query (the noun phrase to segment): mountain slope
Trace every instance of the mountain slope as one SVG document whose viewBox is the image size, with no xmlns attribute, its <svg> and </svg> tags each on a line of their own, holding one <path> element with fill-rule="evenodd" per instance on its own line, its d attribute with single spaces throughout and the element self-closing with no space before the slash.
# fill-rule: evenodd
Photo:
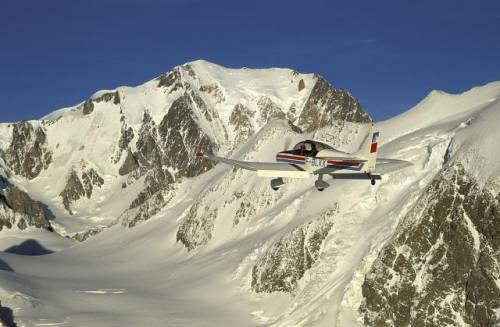
<svg viewBox="0 0 500 327">
<path fill-rule="evenodd" d="M 269 122 L 275 119 L 285 119 L 298 128 L 314 130 L 320 127 L 337 125 L 340 130 L 346 122 L 357 123 L 371 121 L 357 101 L 344 91 L 334 89 L 321 77 L 310 74 L 303 74 L 287 69 L 230 69 L 200 60 L 179 66 L 155 79 L 137 87 L 121 87 L 115 90 L 101 91 L 77 106 L 56 111 L 37 121 L 0 125 L 0 156 L 5 158 L 4 169 L 12 175 L 11 182 L 26 190 L 37 200 L 47 204 L 58 218 L 54 222 L 54 227 L 62 234 L 72 234 L 96 227 L 114 224 L 118 216 L 125 215 L 130 226 L 149 218 L 166 204 L 163 194 L 184 178 L 196 176 L 213 167 L 213 163 L 196 160 L 193 154 L 199 151 L 230 154 Z M 319 126 L 312 126 L 308 117 L 323 117 Z M 136 208 L 150 213 L 133 216 L 131 210 Z M 122 202 L 113 201 L 112 193 L 120 196 Z"/>
<path fill-rule="evenodd" d="M 292 181 L 276 192 L 270 189 L 268 180 L 224 165 L 208 166 L 175 153 L 188 153 L 201 144 L 244 160 L 267 161 L 286 146 L 307 138 L 322 140 L 346 151 L 356 151 L 370 130 L 367 115 L 361 112 L 354 99 L 345 100 L 348 93 L 329 89 L 313 97 L 319 77 L 297 74 L 289 70 L 231 70 L 201 61 L 181 66 L 140 87 L 100 93 L 75 108 L 55 112 L 45 118 L 46 150 L 54 155 L 51 164 L 30 182 L 4 165 L 9 182 L 24 188 L 33 198 L 46 200 L 56 217 L 51 223 L 58 231 L 80 231 L 79 240 L 96 233 L 80 244 L 61 240 L 56 234 L 31 228 L 22 232 L 4 229 L 1 234 L 12 239 L 28 234 L 56 253 L 33 257 L 0 251 L 1 306 L 13 308 L 14 318 L 25 325 L 48 324 L 83 326 L 152 325 L 345 326 L 414 325 L 493 326 L 499 322 L 499 226 L 500 160 L 495 141 L 500 137 L 495 127 L 500 121 L 500 83 L 492 83 L 455 96 L 434 91 L 413 109 L 395 118 L 377 124 L 382 133 L 380 156 L 412 161 L 415 165 L 387 175 L 374 188 L 365 181 L 336 180 L 323 192 L 316 192 L 312 179 Z M 75 214 L 69 216 L 58 195 L 69 183 L 53 181 L 48 189 L 47 181 L 70 168 L 75 172 L 74 190 L 80 190 L 81 198 L 69 204 Z M 73 142 L 62 142 L 54 147 L 56 128 L 63 126 L 93 126 L 96 132 L 87 134 L 84 149 L 68 129 L 59 132 Z M 11 127 L 0 131 L 2 148 L 9 148 Z M 105 121 L 114 125 L 100 133 Z"/>
</svg>

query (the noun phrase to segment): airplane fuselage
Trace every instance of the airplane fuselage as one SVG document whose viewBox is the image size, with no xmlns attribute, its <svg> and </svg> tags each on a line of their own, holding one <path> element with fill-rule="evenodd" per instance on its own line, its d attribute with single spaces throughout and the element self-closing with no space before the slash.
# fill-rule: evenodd
<svg viewBox="0 0 500 327">
<path fill-rule="evenodd" d="M 350 158 L 337 158 L 333 159 L 329 158 L 325 158 L 318 156 L 309 156 L 293 154 L 288 151 L 277 153 L 276 157 L 276 161 L 282 163 L 286 163 L 296 165 L 301 168 L 307 171 L 315 171 L 319 168 L 334 168 L 336 173 L 344 173 L 363 172 L 364 163 L 362 162 L 356 161 Z"/>
</svg>

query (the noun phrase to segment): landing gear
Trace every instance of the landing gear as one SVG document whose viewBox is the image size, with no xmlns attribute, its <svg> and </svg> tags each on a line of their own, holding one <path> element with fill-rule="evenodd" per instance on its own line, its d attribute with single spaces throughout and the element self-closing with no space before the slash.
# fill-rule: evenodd
<svg viewBox="0 0 500 327">
<path fill-rule="evenodd" d="M 316 187 L 318 191 L 322 191 L 330 186 L 329 183 L 325 182 L 323 179 L 323 174 L 320 174 L 318 178 L 319 179 L 315 181 L 315 187 Z"/>
<path fill-rule="evenodd" d="M 375 179 L 372 175 L 368 173 L 369 174 L 367 174 L 371 182 L 371 185 L 374 186 L 376 184 L 376 180 Z"/>
<path fill-rule="evenodd" d="M 275 191 L 279 190 L 280 187 L 286 183 L 283 180 L 283 178 L 274 178 L 276 179 L 272 179 L 270 183 L 272 189 Z"/>
</svg>

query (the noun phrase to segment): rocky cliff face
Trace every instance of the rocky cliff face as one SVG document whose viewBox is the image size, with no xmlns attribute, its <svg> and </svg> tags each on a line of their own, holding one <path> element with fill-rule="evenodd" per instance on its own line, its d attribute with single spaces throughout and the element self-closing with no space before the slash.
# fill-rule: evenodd
<svg viewBox="0 0 500 327">
<path fill-rule="evenodd" d="M 324 212 L 321 216 L 306 223 L 296 228 L 290 232 L 282 236 L 277 242 L 273 243 L 270 247 L 258 260 L 252 270 L 252 276 L 251 287 L 256 292 L 278 292 L 276 291 L 290 292 L 294 291 L 298 281 L 302 278 L 305 272 L 310 269 L 318 258 L 320 253 L 322 244 L 334 224 L 334 218 L 337 212 L 337 208 L 335 207 Z"/>
<path fill-rule="evenodd" d="M 199 126 L 197 122 L 197 118 L 194 114 L 192 98 L 185 94 L 173 102 L 168 112 L 163 119 L 159 126 L 159 131 L 164 147 L 166 150 L 165 157 L 169 166 L 175 171 L 175 175 L 179 177 L 194 177 L 206 171 L 215 165 L 214 163 L 197 160 L 192 150 L 197 149 L 202 152 L 213 153 L 217 152 L 217 146 L 214 142 Z M 200 107 L 207 108 L 200 98 L 197 104 Z M 211 119 L 209 115 L 207 119 Z"/>
<path fill-rule="evenodd" d="M 33 179 L 39 175 L 41 171 L 48 168 L 52 160 L 52 154 L 47 148 L 47 138 L 44 129 L 40 126 L 35 126 L 29 122 L 20 122 L 12 125 L 12 136 L 10 145 L 5 154 L 6 165 L 17 175 L 25 177 L 29 179 Z"/>
<path fill-rule="evenodd" d="M 497 283 L 500 273 L 500 193 L 491 193 L 487 188 L 483 188 L 459 165 L 454 165 L 445 169 L 435 177 L 411 212 L 403 220 L 396 235 L 384 248 L 366 276 L 362 289 L 365 301 L 361 308 L 365 324 L 372 326 L 386 325 L 393 326 L 433 326 L 456 325 L 464 323 L 474 326 L 494 326 L 496 321 L 494 310 L 500 307 L 500 290 Z"/>
<path fill-rule="evenodd" d="M 367 123 L 371 122 L 371 118 L 362 108 L 359 102 L 350 95 L 347 91 L 334 89 L 321 77 L 317 75 L 317 81 L 298 119 L 297 124 L 301 129 L 308 132 L 316 130 L 323 127 L 330 126 L 336 122 L 342 122 Z"/>
<path fill-rule="evenodd" d="M 91 198 L 95 187 L 101 188 L 104 183 L 103 179 L 94 168 L 87 168 L 85 162 L 82 162 L 79 171 L 72 168 L 67 178 L 65 187 L 60 194 L 65 209 L 72 215 L 73 213 L 71 206 L 73 203 L 84 197 Z"/>
<path fill-rule="evenodd" d="M 23 230 L 31 226 L 52 231 L 48 214 L 42 205 L 34 200 L 25 192 L 10 183 L 0 175 L 0 232 L 4 227 L 9 229 L 15 226 L 20 229 Z"/>
</svg>

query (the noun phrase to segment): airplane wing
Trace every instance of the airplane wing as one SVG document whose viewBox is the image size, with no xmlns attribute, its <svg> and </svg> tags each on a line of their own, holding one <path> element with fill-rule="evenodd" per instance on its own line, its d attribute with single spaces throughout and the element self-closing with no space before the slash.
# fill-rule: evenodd
<svg viewBox="0 0 500 327">
<path fill-rule="evenodd" d="M 224 163 L 239 168 L 255 171 L 257 172 L 258 176 L 265 177 L 277 177 L 300 178 L 306 178 L 310 176 L 309 172 L 305 170 L 297 164 L 280 163 L 264 162 L 257 162 L 243 161 L 220 157 L 210 154 L 205 154 L 200 152 L 195 155 L 199 158 L 206 158 L 213 161 L 223 162 Z"/>
<path fill-rule="evenodd" d="M 375 171 L 376 173 L 383 174 L 402 169 L 413 165 L 413 164 L 407 161 L 400 160 L 396 159 L 392 159 L 378 158 L 376 162 Z"/>
<path fill-rule="evenodd" d="M 314 175 L 325 174 L 331 175 L 333 177 L 339 179 L 381 179 L 373 176 L 383 174 L 402 169 L 409 166 L 412 166 L 412 163 L 406 161 L 395 159 L 378 158 L 376 162 L 376 166 L 375 170 L 371 172 L 371 178 L 368 174 L 360 172 L 356 173 L 347 173 L 343 172 L 339 173 L 336 172 L 343 169 L 336 167 L 327 167 L 318 169 L 313 172 Z M 364 162 L 367 160 L 357 160 L 360 162 Z M 357 161 L 349 159 L 349 161 L 355 162 Z"/>
</svg>

